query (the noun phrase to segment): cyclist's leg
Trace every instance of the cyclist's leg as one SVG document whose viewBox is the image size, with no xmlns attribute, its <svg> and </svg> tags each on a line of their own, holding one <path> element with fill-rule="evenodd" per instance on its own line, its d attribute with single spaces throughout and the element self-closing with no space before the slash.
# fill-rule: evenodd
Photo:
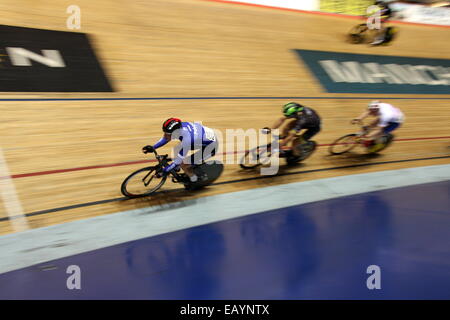
<svg viewBox="0 0 450 320">
<path fill-rule="evenodd" d="M 305 132 L 296 139 L 293 143 L 293 147 L 292 149 L 295 156 L 300 156 L 300 152 L 301 152 L 297 147 L 297 146 L 302 145 L 308 142 L 310 139 L 321 131 L 321 127 L 319 124 L 318 126 L 307 128 Z"/>
<path fill-rule="evenodd" d="M 381 22 L 380 37 L 383 44 L 386 40 L 388 35 L 388 29 L 387 24 L 389 20 L 389 17 L 385 16 L 381 18 Z"/>
<path fill-rule="evenodd" d="M 383 43 L 385 38 L 386 30 L 385 24 L 386 20 L 387 19 L 381 19 L 380 24 L 380 28 L 376 33 L 373 40 L 372 45 L 377 45 Z"/>
<path fill-rule="evenodd" d="M 199 180 L 197 179 L 204 180 L 208 178 L 206 176 L 198 177 L 193 170 L 193 165 L 199 165 L 203 163 L 208 159 L 214 156 L 218 149 L 218 141 L 216 140 L 201 148 L 190 156 L 188 159 L 189 165 L 184 163 L 184 167 L 182 166 L 183 169 L 193 183 Z"/>
<path fill-rule="evenodd" d="M 280 138 L 280 148 L 286 145 L 287 143 L 288 142 L 284 141 L 287 136 L 288 136 L 290 131 L 294 128 L 296 124 L 296 120 L 294 119 L 288 123 L 283 127 Z"/>
<path fill-rule="evenodd" d="M 378 128 L 379 128 L 378 123 L 379 125 L 379 118 L 375 119 L 371 123 L 366 126 L 363 127 L 365 132 L 361 139 L 363 145 L 368 148 L 373 145 L 374 145 L 375 141 L 376 138 L 382 135 L 382 132 L 381 132 L 375 136 L 367 137 L 367 136 L 372 134 L 372 132 Z"/>
<path fill-rule="evenodd" d="M 383 138 L 389 135 L 401 125 L 401 123 L 395 122 L 389 122 L 383 129 L 380 133 L 373 137 L 373 141 L 374 139 L 375 143 L 379 143 L 383 141 Z"/>
<path fill-rule="evenodd" d="M 184 163 L 184 161 L 180 166 L 186 175 L 190 178 L 194 176 L 194 174 L 193 169 L 191 164 L 187 163 Z"/>
<path fill-rule="evenodd" d="M 383 136 L 383 131 L 384 129 L 378 133 L 374 135 L 372 135 L 372 133 L 373 131 L 378 129 L 380 127 L 378 126 L 373 126 L 375 127 L 370 127 L 368 133 L 367 131 L 366 135 L 363 140 L 364 143 L 362 144 L 368 148 L 374 146 L 379 138 Z M 371 134 L 370 138 L 366 136 L 368 135 Z"/>
<path fill-rule="evenodd" d="M 383 129 L 383 133 L 379 139 L 382 143 L 384 143 L 388 140 L 386 140 L 389 136 L 393 136 L 392 133 L 394 130 L 398 129 L 401 125 L 401 123 L 397 122 L 389 122 L 387 126 Z"/>
<path fill-rule="evenodd" d="M 219 142 L 217 140 L 213 141 L 203 148 L 202 149 L 203 156 L 202 157 L 202 162 L 204 162 L 210 158 L 214 156 L 215 156 L 218 151 L 219 147 Z"/>
<path fill-rule="evenodd" d="M 312 127 L 307 129 L 302 135 L 302 137 L 305 143 L 306 142 L 310 140 L 310 139 L 321 131 L 321 127 L 319 124 L 318 126 Z"/>
<path fill-rule="evenodd" d="M 184 172 L 188 177 L 191 181 L 194 180 L 196 180 L 196 176 L 193 170 L 193 165 L 195 164 L 195 160 L 199 157 L 199 154 L 201 157 L 201 151 L 197 151 L 184 159 L 180 166 Z"/>
<path fill-rule="evenodd" d="M 378 135 L 374 137 L 372 146 L 368 147 L 369 152 L 375 152 L 379 150 L 385 146 L 386 142 L 387 142 L 385 138 L 400 126 L 402 124 L 395 122 L 389 122 L 387 126 L 383 128 L 382 132 Z"/>
<path fill-rule="evenodd" d="M 281 131 L 281 136 L 284 137 L 288 135 L 289 133 L 294 127 L 296 123 L 296 119 L 293 119 L 285 125 Z"/>
<path fill-rule="evenodd" d="M 280 152 L 280 156 L 282 156 L 286 153 L 284 149 L 293 139 L 294 138 L 290 133 L 294 128 L 296 125 L 297 121 L 298 120 L 294 119 L 293 120 L 285 125 L 282 131 L 282 133 L 280 137 L 279 144 L 277 149 L 273 148 L 272 152 Z"/>
<path fill-rule="evenodd" d="M 392 132 L 397 129 L 401 126 L 401 123 L 397 122 L 390 122 L 385 128 L 383 131 L 384 134 L 387 134 Z"/>
</svg>

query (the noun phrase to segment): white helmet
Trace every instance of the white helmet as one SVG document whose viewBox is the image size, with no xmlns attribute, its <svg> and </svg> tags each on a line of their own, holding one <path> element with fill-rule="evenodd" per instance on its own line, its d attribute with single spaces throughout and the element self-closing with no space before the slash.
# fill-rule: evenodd
<svg viewBox="0 0 450 320">
<path fill-rule="evenodd" d="M 368 104 L 368 110 L 371 111 L 375 110 L 379 110 L 380 101 L 376 100 L 372 101 Z"/>
</svg>

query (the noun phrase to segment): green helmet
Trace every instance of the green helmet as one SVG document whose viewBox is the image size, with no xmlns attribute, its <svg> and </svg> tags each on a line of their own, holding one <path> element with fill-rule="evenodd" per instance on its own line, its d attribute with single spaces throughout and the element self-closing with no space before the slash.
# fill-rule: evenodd
<svg viewBox="0 0 450 320">
<path fill-rule="evenodd" d="M 283 107 L 283 113 L 285 117 L 290 117 L 298 112 L 304 111 L 303 110 L 303 106 L 299 104 L 294 102 L 292 102 L 285 104 Z"/>
</svg>

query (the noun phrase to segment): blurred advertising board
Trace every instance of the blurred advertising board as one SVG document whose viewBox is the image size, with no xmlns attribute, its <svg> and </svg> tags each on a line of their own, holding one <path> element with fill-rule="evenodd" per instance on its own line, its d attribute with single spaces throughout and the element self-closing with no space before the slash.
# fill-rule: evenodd
<svg viewBox="0 0 450 320">
<path fill-rule="evenodd" d="M 298 10 L 312 11 L 359 16 L 364 16 L 368 15 L 367 9 L 374 4 L 374 0 L 222 0 L 228 2 L 243 3 L 263 6 L 274 7 Z M 414 23 L 445 25 L 450 25 L 450 8 L 446 8 L 428 7 L 421 5 L 405 3 L 393 1 L 386 1 L 394 13 L 393 20 L 401 20 Z"/>
<path fill-rule="evenodd" d="M 323 12 L 342 14 L 351 15 L 366 15 L 367 9 L 370 6 L 374 4 L 374 0 L 320 0 L 319 10 Z"/>
<path fill-rule="evenodd" d="M 396 56 L 373 55 L 335 52 L 308 50 L 298 49 L 294 51 L 300 60 L 313 74 L 326 92 L 339 93 L 366 93 L 409 94 L 450 94 L 450 59 L 438 59 Z"/>
<path fill-rule="evenodd" d="M 113 89 L 104 71 L 87 34 L 83 33 L 38 29 L 4 25 L 0 25 L 0 36 L 1 40 L 0 49 L 0 92 L 111 92 Z"/>
<path fill-rule="evenodd" d="M 450 25 L 450 8 L 429 7 L 418 5 L 400 6 L 392 5 L 392 9 L 396 11 L 396 15 L 395 18 L 404 21 L 416 23 L 432 24 L 441 25 Z"/>
</svg>

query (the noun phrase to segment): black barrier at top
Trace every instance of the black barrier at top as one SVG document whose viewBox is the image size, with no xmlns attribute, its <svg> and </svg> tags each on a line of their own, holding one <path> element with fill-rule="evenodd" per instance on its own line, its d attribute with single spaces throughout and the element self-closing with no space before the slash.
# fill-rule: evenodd
<svg viewBox="0 0 450 320">
<path fill-rule="evenodd" d="M 87 34 L 81 33 L 46 30 L 0 25 L 0 92 L 111 92 L 113 89 L 106 76 L 96 56 L 88 38 Z"/>
</svg>

